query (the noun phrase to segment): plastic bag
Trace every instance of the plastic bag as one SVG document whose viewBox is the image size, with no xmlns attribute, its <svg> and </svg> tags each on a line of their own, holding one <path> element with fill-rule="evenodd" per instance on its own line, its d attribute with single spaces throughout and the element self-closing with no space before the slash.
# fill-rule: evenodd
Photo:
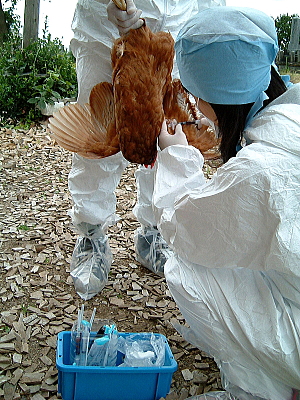
<svg viewBox="0 0 300 400">
<path fill-rule="evenodd" d="M 125 355 L 123 363 L 118 366 L 122 367 L 156 367 L 163 366 L 165 361 L 165 341 L 163 337 L 155 335 L 152 333 L 141 333 L 137 334 L 131 335 L 124 337 L 119 337 L 118 350 Z"/>
<path fill-rule="evenodd" d="M 86 223 L 82 223 L 77 226 L 82 236 L 78 237 L 74 249 L 70 266 L 70 273 L 77 293 L 82 299 L 87 300 L 91 298 L 100 292 L 106 284 L 108 279 L 108 275 L 112 261 L 112 254 L 109 246 L 108 239 L 100 225 L 93 225 Z"/>
<path fill-rule="evenodd" d="M 237 400 L 234 396 L 229 393 L 225 391 L 213 391 L 215 392 L 210 392 L 200 395 L 190 397 L 185 400 Z"/>
<path fill-rule="evenodd" d="M 87 360 L 87 365 L 92 366 L 116 366 L 117 362 L 118 340 L 118 332 L 116 327 L 113 323 L 113 325 L 107 325 L 103 326 L 104 330 L 104 334 L 100 333 L 100 337 L 95 338 L 92 344 L 88 353 Z"/>
</svg>

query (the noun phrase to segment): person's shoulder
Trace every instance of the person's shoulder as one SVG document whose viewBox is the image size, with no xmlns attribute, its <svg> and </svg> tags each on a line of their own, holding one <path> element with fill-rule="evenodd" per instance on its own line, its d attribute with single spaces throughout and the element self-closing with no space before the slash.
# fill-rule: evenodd
<svg viewBox="0 0 300 400">
<path fill-rule="evenodd" d="M 289 86 L 286 92 L 285 92 L 280 96 L 271 102 L 269 106 L 271 106 L 281 104 L 295 104 L 300 105 L 300 83 L 296 83 Z"/>
</svg>

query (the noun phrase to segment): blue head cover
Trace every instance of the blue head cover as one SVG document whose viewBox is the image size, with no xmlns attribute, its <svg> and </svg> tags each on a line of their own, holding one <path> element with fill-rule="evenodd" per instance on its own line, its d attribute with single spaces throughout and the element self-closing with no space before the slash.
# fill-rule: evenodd
<svg viewBox="0 0 300 400">
<path fill-rule="evenodd" d="M 273 19 L 262 12 L 251 8 L 233 7 L 213 7 L 201 11 L 190 19 L 180 31 L 175 44 L 177 62 L 182 83 L 186 89 L 194 95 L 210 103 L 223 104 L 236 104 L 257 103 L 255 108 L 259 109 L 267 96 L 263 93 L 268 87 L 271 77 L 271 66 L 275 59 L 278 50 L 277 41 L 277 36 Z"/>
</svg>

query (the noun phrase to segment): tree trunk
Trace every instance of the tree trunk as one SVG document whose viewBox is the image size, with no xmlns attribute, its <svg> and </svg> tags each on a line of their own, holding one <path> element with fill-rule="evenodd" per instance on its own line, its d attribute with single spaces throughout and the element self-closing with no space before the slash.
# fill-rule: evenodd
<svg viewBox="0 0 300 400">
<path fill-rule="evenodd" d="M 8 32 L 7 25 L 5 20 L 5 16 L 3 10 L 1 0 L 0 1 L 0 47 L 3 43 L 3 39 L 5 34 Z"/>
<path fill-rule="evenodd" d="M 38 37 L 39 23 L 40 0 L 25 0 L 24 18 L 23 41 L 23 48 L 25 48 L 29 45 L 31 41 L 35 41 Z"/>
</svg>

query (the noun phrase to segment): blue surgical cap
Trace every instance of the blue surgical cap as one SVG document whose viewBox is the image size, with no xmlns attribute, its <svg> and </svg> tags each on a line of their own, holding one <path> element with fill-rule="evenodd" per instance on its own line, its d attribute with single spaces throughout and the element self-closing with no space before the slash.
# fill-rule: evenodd
<svg viewBox="0 0 300 400">
<path fill-rule="evenodd" d="M 271 77 L 271 66 L 275 59 L 278 50 L 276 29 L 273 19 L 262 12 L 251 8 L 233 7 L 213 7 L 201 11 L 190 19 L 181 29 L 177 38 L 175 46 L 176 52 L 176 58 L 183 86 L 194 95 L 210 103 L 223 104 L 244 104 L 258 101 L 262 102 L 265 97 L 264 91 L 268 88 Z"/>
</svg>

